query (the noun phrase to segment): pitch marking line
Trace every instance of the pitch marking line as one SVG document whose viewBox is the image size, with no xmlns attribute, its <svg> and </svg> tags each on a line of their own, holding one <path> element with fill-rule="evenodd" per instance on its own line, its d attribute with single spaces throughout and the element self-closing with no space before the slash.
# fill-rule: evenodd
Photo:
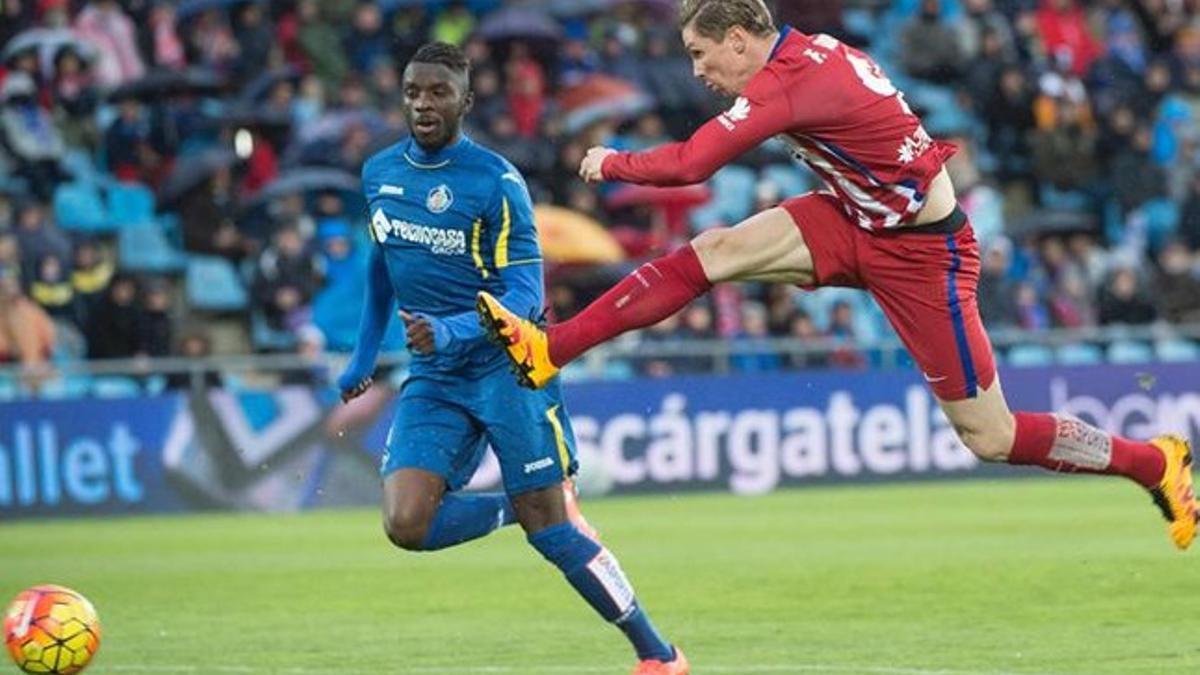
<svg viewBox="0 0 1200 675">
<path fill-rule="evenodd" d="M 870 675 L 1019 675 L 1013 671 L 946 669 L 932 669 L 909 667 L 871 666 L 857 666 L 826 664 L 758 665 L 743 664 L 739 665 L 713 665 L 699 668 L 701 673 L 769 674 L 774 673 L 858 673 Z M 608 666 L 571 666 L 555 665 L 514 667 L 506 666 L 426 666 L 402 668 L 393 672 L 398 674 L 479 675 L 496 675 L 542 673 L 557 674 L 620 673 L 627 672 L 628 664 Z M 100 672 L 160 673 L 244 673 L 259 675 L 327 675 L 328 670 L 324 668 L 289 667 L 264 670 L 248 666 L 190 666 L 184 665 L 166 666 L 117 665 L 101 668 Z M 1051 675 L 1047 671 L 1038 675 Z"/>
</svg>

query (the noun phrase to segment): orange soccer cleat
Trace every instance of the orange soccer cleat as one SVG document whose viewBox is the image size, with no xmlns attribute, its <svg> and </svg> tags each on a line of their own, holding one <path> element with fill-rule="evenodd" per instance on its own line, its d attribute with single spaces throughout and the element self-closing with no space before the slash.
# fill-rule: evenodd
<svg viewBox="0 0 1200 675">
<path fill-rule="evenodd" d="M 690 675 L 690 666 L 686 657 L 678 647 L 674 647 L 675 653 L 675 658 L 669 662 L 650 659 L 640 661 L 633 671 L 631 675 Z"/>
<path fill-rule="evenodd" d="M 506 308 L 491 294 L 481 291 L 477 294 L 476 307 L 481 323 L 491 341 L 504 348 L 520 384 L 526 388 L 539 389 L 559 373 L 559 368 L 552 363 L 549 357 L 548 339 L 546 333 L 532 321 L 521 318 Z"/>
<path fill-rule="evenodd" d="M 1195 538 L 1197 526 L 1197 503 L 1194 495 L 1192 473 L 1191 469 L 1192 459 L 1188 442 L 1179 436 L 1171 435 L 1163 435 L 1153 439 L 1150 443 L 1163 452 L 1166 464 L 1164 475 L 1160 483 L 1149 490 L 1155 503 L 1161 510 L 1164 517 L 1168 522 L 1168 532 L 1175 546 L 1182 550 L 1187 549 Z"/>
</svg>

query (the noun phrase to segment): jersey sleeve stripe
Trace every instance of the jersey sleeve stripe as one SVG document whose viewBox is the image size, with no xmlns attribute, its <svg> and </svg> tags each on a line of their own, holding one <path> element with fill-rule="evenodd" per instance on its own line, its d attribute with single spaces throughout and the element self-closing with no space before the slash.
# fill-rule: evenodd
<svg viewBox="0 0 1200 675">
<path fill-rule="evenodd" d="M 502 226 L 497 241 L 494 259 L 496 269 L 500 269 L 509 265 L 509 257 L 508 244 L 511 228 L 511 212 L 507 197 L 502 197 Z"/>
<path fill-rule="evenodd" d="M 507 263 L 509 267 L 520 265 L 533 264 L 539 264 L 543 262 L 543 259 L 539 257 L 540 258 L 535 258 L 516 260 L 512 260 Z"/>
<path fill-rule="evenodd" d="M 480 271 L 481 275 L 484 279 L 488 278 L 489 274 L 485 266 L 481 251 L 482 223 L 482 219 L 476 219 L 473 224 L 471 245 L 472 257 L 476 268 Z"/>
</svg>

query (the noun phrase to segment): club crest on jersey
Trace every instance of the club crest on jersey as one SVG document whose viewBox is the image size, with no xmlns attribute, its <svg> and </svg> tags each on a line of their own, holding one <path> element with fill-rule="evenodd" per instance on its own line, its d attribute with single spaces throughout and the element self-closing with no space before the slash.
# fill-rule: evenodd
<svg viewBox="0 0 1200 675">
<path fill-rule="evenodd" d="M 735 128 L 737 123 L 744 121 L 748 118 L 751 111 L 751 106 L 749 100 L 744 97 L 738 97 L 735 101 L 734 105 L 727 111 L 717 118 L 726 129 L 731 131 Z"/>
<path fill-rule="evenodd" d="M 426 204 L 428 210 L 433 213 L 438 214 L 445 212 L 450 207 L 453 202 L 453 195 L 449 187 L 445 184 L 441 184 L 430 191 L 427 197 Z"/>
</svg>

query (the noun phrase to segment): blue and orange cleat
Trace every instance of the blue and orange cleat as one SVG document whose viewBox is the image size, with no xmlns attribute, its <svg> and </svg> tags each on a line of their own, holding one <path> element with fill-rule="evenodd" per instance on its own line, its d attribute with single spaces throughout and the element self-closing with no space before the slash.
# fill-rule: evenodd
<svg viewBox="0 0 1200 675">
<path fill-rule="evenodd" d="M 1176 547 L 1182 550 L 1187 549 L 1195 538 L 1198 518 L 1197 505 L 1193 489 L 1192 458 L 1188 442 L 1179 436 L 1165 435 L 1152 439 L 1150 443 L 1163 452 L 1166 464 L 1164 475 L 1158 486 L 1150 489 L 1151 496 L 1167 521 L 1169 535 Z"/>
<path fill-rule="evenodd" d="M 481 291 L 477 294 L 476 307 L 481 323 L 491 341 L 502 347 L 509 358 L 512 369 L 522 387 L 538 390 L 557 375 L 560 369 L 550 361 L 547 333 L 532 321 L 520 317 L 507 309 L 491 294 Z"/>
<path fill-rule="evenodd" d="M 666 662 L 650 659 L 640 661 L 633 671 L 631 675 L 690 675 L 690 666 L 686 657 L 678 647 L 673 647 L 676 655 L 672 661 Z"/>
</svg>

